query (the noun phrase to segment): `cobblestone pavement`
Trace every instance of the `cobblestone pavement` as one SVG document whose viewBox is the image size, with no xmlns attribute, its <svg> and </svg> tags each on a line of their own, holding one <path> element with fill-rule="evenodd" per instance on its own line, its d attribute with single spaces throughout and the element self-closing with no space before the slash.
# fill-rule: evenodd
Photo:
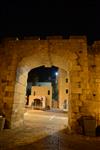
<svg viewBox="0 0 100 150">
<path fill-rule="evenodd" d="M 100 137 L 86 137 L 81 135 L 69 134 L 66 132 L 67 122 L 67 115 L 66 113 L 56 112 L 55 111 L 51 112 L 37 111 L 31 110 L 27 110 L 25 114 L 25 117 L 23 127 L 18 129 L 10 130 L 4 130 L 1 132 L 0 133 L 0 150 L 100 150 Z"/>
</svg>

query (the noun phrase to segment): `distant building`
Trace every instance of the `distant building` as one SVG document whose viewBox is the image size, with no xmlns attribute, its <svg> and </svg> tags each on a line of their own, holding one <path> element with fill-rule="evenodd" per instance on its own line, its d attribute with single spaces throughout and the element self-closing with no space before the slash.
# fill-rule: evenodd
<svg viewBox="0 0 100 150">
<path fill-rule="evenodd" d="M 52 88 L 51 83 L 47 82 L 39 82 L 35 85 L 37 86 L 32 86 L 31 91 L 31 95 L 29 97 L 29 106 L 31 106 L 35 108 L 48 108 L 46 107 L 51 108 L 52 102 Z"/>
<path fill-rule="evenodd" d="M 69 77 L 68 72 L 64 71 L 66 70 L 60 69 L 59 70 L 58 83 L 59 97 L 59 107 L 61 110 L 68 111 L 68 107 L 69 95 Z"/>
</svg>

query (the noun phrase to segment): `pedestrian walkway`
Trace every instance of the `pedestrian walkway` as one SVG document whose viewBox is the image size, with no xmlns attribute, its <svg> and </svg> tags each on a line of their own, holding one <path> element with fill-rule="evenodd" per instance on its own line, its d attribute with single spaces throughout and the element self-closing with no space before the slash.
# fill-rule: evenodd
<svg viewBox="0 0 100 150">
<path fill-rule="evenodd" d="M 80 135 L 72 134 L 67 132 L 67 123 L 66 125 L 67 119 L 67 114 L 61 113 L 47 112 L 41 111 L 27 110 L 25 114 L 25 118 L 24 122 L 23 127 L 17 129 L 11 130 L 4 130 L 1 132 L 0 133 L 0 150 L 100 150 L 100 137 L 87 137 Z"/>
</svg>

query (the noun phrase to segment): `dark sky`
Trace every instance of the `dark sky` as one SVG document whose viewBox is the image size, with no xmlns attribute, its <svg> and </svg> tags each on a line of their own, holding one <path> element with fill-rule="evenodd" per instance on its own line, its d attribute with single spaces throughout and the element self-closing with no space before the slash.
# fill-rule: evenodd
<svg viewBox="0 0 100 150">
<path fill-rule="evenodd" d="M 38 67 L 31 70 L 28 75 L 28 82 L 35 82 L 33 81 L 37 82 L 35 81 L 40 82 L 50 82 L 54 80 L 55 80 L 56 76 L 55 74 L 58 70 L 58 68 L 54 66 L 53 66 L 50 68 L 42 66 L 40 67 Z"/>
<path fill-rule="evenodd" d="M 26 1 L 28 2 L 22 1 L 18 1 L 9 2 L 5 0 L 3 0 L 1 4 L 0 5 L 0 15 L 1 13 L 0 20 L 0 36 L 17 36 L 48 35 L 87 35 L 88 39 L 91 40 L 100 39 L 100 5 L 99 0 L 87 0 L 87 2 L 82 0 L 72 0 L 67 1 L 50 0 L 52 1 L 46 0 L 40 0 L 42 1 L 37 0 L 33 0 L 33 3 L 29 0 Z"/>
</svg>

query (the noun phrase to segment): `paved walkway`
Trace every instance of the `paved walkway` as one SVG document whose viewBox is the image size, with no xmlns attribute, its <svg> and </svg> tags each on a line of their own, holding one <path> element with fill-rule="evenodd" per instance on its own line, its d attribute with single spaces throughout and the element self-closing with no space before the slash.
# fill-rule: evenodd
<svg viewBox="0 0 100 150">
<path fill-rule="evenodd" d="M 25 119 L 24 123 L 23 128 L 12 130 L 5 130 L 1 132 L 0 133 L 0 150 L 100 150 L 100 137 L 87 137 L 79 135 L 69 134 L 66 132 L 67 122 L 67 115 L 66 113 L 52 112 L 48 112 L 38 111 L 28 110 L 25 114 Z"/>
</svg>

